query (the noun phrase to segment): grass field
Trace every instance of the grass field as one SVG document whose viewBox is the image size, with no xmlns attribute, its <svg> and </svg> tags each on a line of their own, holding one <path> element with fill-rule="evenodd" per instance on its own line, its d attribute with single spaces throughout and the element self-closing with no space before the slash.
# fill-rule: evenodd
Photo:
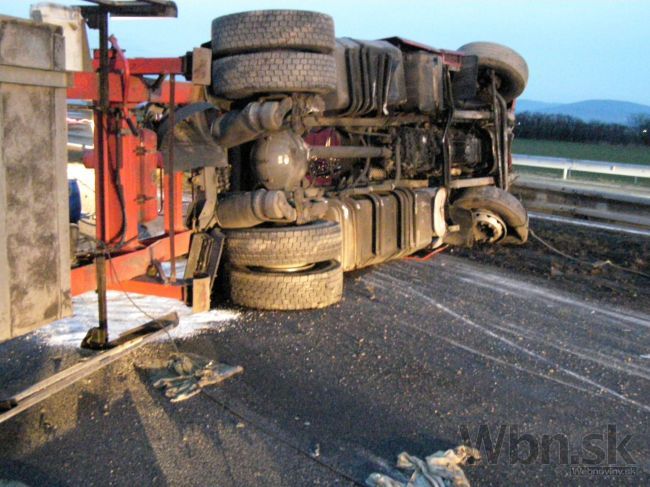
<svg viewBox="0 0 650 487">
<path fill-rule="evenodd" d="M 621 145 L 597 144 L 526 139 L 514 139 L 513 153 L 520 154 L 590 160 L 650 165 L 650 147 L 633 145 L 627 146 Z"/>
</svg>

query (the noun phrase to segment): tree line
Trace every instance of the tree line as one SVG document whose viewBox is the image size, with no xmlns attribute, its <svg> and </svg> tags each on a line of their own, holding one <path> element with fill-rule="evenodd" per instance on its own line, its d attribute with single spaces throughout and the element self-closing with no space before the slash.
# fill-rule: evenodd
<svg viewBox="0 0 650 487">
<path fill-rule="evenodd" d="M 515 132 L 517 138 L 578 142 L 618 144 L 624 145 L 633 144 L 639 144 L 650 145 L 650 116 L 642 114 L 631 116 L 629 125 L 597 122 L 598 121 L 585 122 L 577 118 L 565 115 L 533 113 L 529 112 L 517 113 Z"/>
</svg>

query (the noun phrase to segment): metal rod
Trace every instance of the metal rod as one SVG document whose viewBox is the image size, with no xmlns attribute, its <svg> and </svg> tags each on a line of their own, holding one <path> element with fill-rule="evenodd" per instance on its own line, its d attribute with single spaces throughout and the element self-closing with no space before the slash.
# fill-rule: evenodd
<svg viewBox="0 0 650 487">
<path fill-rule="evenodd" d="M 321 159 L 334 158 L 338 159 L 353 158 L 388 158 L 392 156 L 392 151 L 388 148 L 384 147 L 362 146 L 313 146 L 309 148 L 309 155 L 311 159 Z"/>
<path fill-rule="evenodd" d="M 490 120 L 493 118 L 493 114 L 487 111 L 471 110 L 465 110 L 462 109 L 454 111 L 454 121 L 461 121 L 466 120 L 470 121 L 485 120 Z"/>
<path fill-rule="evenodd" d="M 170 280 L 172 283 L 176 282 L 175 227 L 175 181 L 174 158 L 174 140 L 175 118 L 175 86 L 176 88 L 175 74 L 171 74 L 170 79 L 169 123 L 170 125 L 169 140 L 168 168 L 169 176 L 169 231 L 170 243 L 171 273 Z"/>
<path fill-rule="evenodd" d="M 107 175 L 105 171 L 106 158 L 105 133 L 107 126 L 106 120 L 109 107 L 108 84 L 109 67 L 108 46 L 108 12 L 100 8 L 99 21 L 99 46 L 100 50 L 99 83 L 99 113 L 97 131 L 98 147 L 97 168 L 98 172 L 97 177 L 98 184 L 96 189 L 97 193 L 97 222 L 99 230 L 95 261 L 97 281 L 98 307 L 98 324 L 103 341 L 108 342 L 108 321 L 107 312 L 105 248 L 106 240 L 105 184 Z"/>
<path fill-rule="evenodd" d="M 502 137 L 501 133 L 502 127 L 500 122 L 501 120 L 501 109 L 497 99 L 496 76 L 494 70 L 490 70 L 491 84 L 494 121 L 496 144 L 498 175 L 498 187 L 504 189 L 503 159 L 502 142 Z"/>
<path fill-rule="evenodd" d="M 45 379 L 10 398 L 0 401 L 0 424 L 57 393 L 138 348 L 157 339 L 169 332 L 169 329 L 178 325 L 178 314 L 173 312 L 132 330 L 129 334 L 110 343 L 111 349 L 92 356 L 86 360 L 75 364 Z"/>
<path fill-rule="evenodd" d="M 422 123 L 432 121 L 428 115 L 406 114 L 406 115 L 387 117 L 366 118 L 358 117 L 313 117 L 309 116 L 303 118 L 304 125 L 308 127 L 337 126 L 346 127 L 379 127 L 396 126 L 408 123 Z"/>
<path fill-rule="evenodd" d="M 443 168 L 443 180 L 444 186 L 447 190 L 447 198 L 450 194 L 451 174 L 451 152 L 449 140 L 449 131 L 453 121 L 455 112 L 454 98 L 453 98 L 451 78 L 448 67 L 444 69 L 445 93 L 449 112 L 442 138 Z"/>
<path fill-rule="evenodd" d="M 395 146 L 395 173 L 394 184 L 397 184 L 401 178 L 402 169 L 401 158 L 401 137 L 398 136 Z"/>
<path fill-rule="evenodd" d="M 502 150 L 502 155 L 503 189 L 507 191 L 509 186 L 509 169 L 508 164 L 510 151 L 509 148 L 507 129 L 508 129 L 507 110 L 507 104 L 502 96 L 497 91 L 496 96 L 500 106 L 501 122 Z"/>
</svg>

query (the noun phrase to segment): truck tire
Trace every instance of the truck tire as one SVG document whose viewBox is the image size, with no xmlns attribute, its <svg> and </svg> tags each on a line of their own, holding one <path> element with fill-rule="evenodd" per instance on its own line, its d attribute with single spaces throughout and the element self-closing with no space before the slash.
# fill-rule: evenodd
<svg viewBox="0 0 650 487">
<path fill-rule="evenodd" d="M 213 62 L 213 90 L 216 95 L 234 99 L 244 98 L 256 94 L 284 93 L 301 92 L 324 94 L 335 90 L 337 85 L 336 69 L 334 57 L 330 55 L 295 51 L 269 51 L 257 53 L 238 55 L 217 59 Z"/>
<path fill-rule="evenodd" d="M 250 308 L 268 310 L 297 310 L 323 308 L 339 302 L 342 296 L 343 286 L 343 272 L 339 263 L 334 260 L 317 265 L 309 270 L 301 272 L 262 272 L 243 267 L 231 267 L 229 271 L 230 295 L 233 302 L 238 305 Z"/>
<path fill-rule="evenodd" d="M 287 49 L 317 52 L 329 54 L 333 51 L 335 44 L 334 20 L 328 15 L 316 12 L 295 10 L 262 10 L 231 14 L 214 19 L 212 23 L 212 48 L 214 56 L 220 56 L 279 49 Z"/>
<path fill-rule="evenodd" d="M 474 55 L 478 57 L 479 69 L 484 68 L 493 69 L 501 81 L 499 92 L 508 103 L 518 97 L 524 90 L 527 84 L 528 78 L 528 67 L 526 62 L 523 57 L 509 47 L 494 43 L 484 42 L 472 42 L 462 46 L 457 50 L 469 55 Z"/>
<path fill-rule="evenodd" d="M 342 244 L 341 226 L 337 222 L 323 221 L 317 221 L 307 224 L 298 226 L 266 228 L 258 227 L 247 229 L 227 230 L 225 246 L 228 262 L 235 266 L 279 267 L 283 268 L 298 267 L 303 265 L 340 259 Z"/>
<path fill-rule="evenodd" d="M 509 230 L 508 234 L 501 242 L 507 244 L 513 244 L 520 245 L 525 243 L 528 238 L 528 215 L 521 203 L 515 196 L 508 192 L 493 186 L 484 186 L 464 189 L 452 200 L 452 207 L 466 210 L 483 209 L 491 211 L 501 217 L 507 225 Z"/>
</svg>

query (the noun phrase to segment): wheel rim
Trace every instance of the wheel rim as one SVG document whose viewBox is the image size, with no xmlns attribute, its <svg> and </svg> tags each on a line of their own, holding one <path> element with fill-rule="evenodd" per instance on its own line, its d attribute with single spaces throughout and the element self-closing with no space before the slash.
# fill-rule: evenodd
<svg viewBox="0 0 650 487">
<path fill-rule="evenodd" d="M 259 266 L 253 267 L 250 269 L 259 272 L 280 272 L 289 273 L 302 272 L 313 269 L 317 265 L 314 263 L 307 264 L 303 264 L 287 266 L 277 266 L 267 267 L 269 266 L 261 267 Z"/>
</svg>

